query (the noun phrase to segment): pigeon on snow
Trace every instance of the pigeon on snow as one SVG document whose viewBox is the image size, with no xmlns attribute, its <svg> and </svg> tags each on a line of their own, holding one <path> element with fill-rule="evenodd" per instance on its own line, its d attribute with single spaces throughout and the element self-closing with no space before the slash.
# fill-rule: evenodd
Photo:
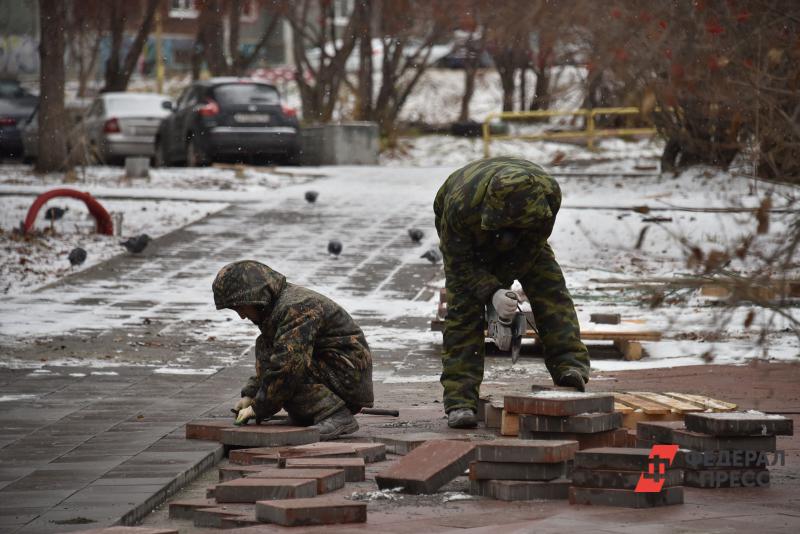
<svg viewBox="0 0 800 534">
<path fill-rule="evenodd" d="M 408 234 L 412 241 L 416 243 L 419 243 L 424 236 L 424 232 L 421 230 L 416 228 L 412 228 L 408 230 Z"/>
<path fill-rule="evenodd" d="M 69 208 L 67 207 L 63 208 L 54 206 L 49 208 L 45 212 L 45 219 L 48 220 L 53 221 L 61 219 Z"/>
<path fill-rule="evenodd" d="M 134 253 L 141 253 L 146 247 L 151 240 L 151 238 L 146 234 L 142 234 L 135 237 L 130 238 L 125 241 L 119 243 L 126 248 L 129 252 Z"/>
<path fill-rule="evenodd" d="M 342 243 L 338 240 L 334 239 L 329 241 L 328 248 L 328 252 L 336 257 L 341 253 L 342 249 Z"/>
<path fill-rule="evenodd" d="M 316 200 L 318 196 L 318 192 L 316 191 L 310 190 L 305 192 L 305 200 L 310 203 L 314 203 Z"/>
<path fill-rule="evenodd" d="M 84 249 L 80 247 L 76 247 L 69 253 L 68 258 L 72 266 L 80 265 L 85 261 L 87 257 L 87 253 Z"/>
<path fill-rule="evenodd" d="M 435 264 L 442 260 L 442 255 L 437 247 L 432 247 L 419 257 L 429 260 L 433 264 Z"/>
</svg>

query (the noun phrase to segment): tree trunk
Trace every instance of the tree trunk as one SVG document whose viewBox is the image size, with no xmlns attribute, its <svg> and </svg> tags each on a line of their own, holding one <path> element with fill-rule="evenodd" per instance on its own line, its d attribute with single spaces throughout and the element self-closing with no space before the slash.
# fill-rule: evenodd
<svg viewBox="0 0 800 534">
<path fill-rule="evenodd" d="M 64 97 L 65 69 L 64 65 L 65 35 L 63 24 L 66 19 L 66 4 L 61 0 L 40 0 L 39 5 L 41 38 L 39 50 L 40 58 L 40 78 L 39 131 L 39 153 L 35 168 L 39 172 L 47 172 L 63 170 L 67 162 L 66 137 L 66 123 L 64 109 Z"/>
<path fill-rule="evenodd" d="M 159 0 L 147 0 L 144 10 L 142 22 L 137 33 L 126 54 L 124 60 L 120 61 L 122 39 L 126 20 L 121 0 L 110 0 L 110 6 L 112 43 L 111 52 L 106 68 L 106 80 L 105 85 L 101 92 L 125 91 L 153 26 L 156 10 L 159 5 Z"/>
<path fill-rule="evenodd" d="M 527 67 L 523 64 L 520 70 L 519 82 L 520 90 L 519 102 L 520 104 L 519 109 L 524 112 L 527 100 L 526 99 L 527 88 L 526 77 Z"/>
<path fill-rule="evenodd" d="M 360 9 L 359 32 L 359 65 L 355 115 L 356 120 L 373 120 L 373 67 L 372 34 L 371 28 L 372 20 L 372 4 L 370 0 L 360 0 L 356 9 Z"/>
<path fill-rule="evenodd" d="M 474 94 L 475 86 L 475 79 L 477 71 L 477 61 L 473 61 L 470 57 L 464 71 L 464 78 L 465 82 L 464 87 L 464 92 L 462 96 L 458 122 L 464 122 L 469 120 L 469 108 L 471 100 Z"/>
</svg>

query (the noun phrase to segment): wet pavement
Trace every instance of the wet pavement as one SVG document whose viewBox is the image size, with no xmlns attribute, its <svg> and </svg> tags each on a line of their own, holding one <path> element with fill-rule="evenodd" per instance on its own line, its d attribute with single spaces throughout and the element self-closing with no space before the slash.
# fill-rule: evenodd
<svg viewBox="0 0 800 534">
<path fill-rule="evenodd" d="M 184 422 L 206 415 L 225 416 L 252 367 L 252 347 L 257 331 L 250 325 L 214 309 L 209 285 L 218 269 L 227 262 L 248 258 L 264 261 L 285 274 L 291 282 L 315 288 L 343 304 L 364 328 L 375 354 L 376 406 L 401 409 L 400 419 L 361 416 L 361 436 L 429 430 L 448 433 L 439 402 L 441 392 L 438 384 L 440 335 L 429 332 L 436 286 L 443 277 L 440 268 L 418 258 L 436 240 L 429 200 L 440 177 L 423 170 L 395 170 L 391 176 L 375 176 L 361 168 L 344 184 L 341 178 L 285 188 L 273 197 L 234 206 L 155 241 L 140 257 L 125 254 L 30 295 L 19 295 L 0 302 L 0 350 L 5 364 L 0 370 L 0 532 L 40 533 L 61 532 L 136 521 L 222 456 L 217 444 L 182 439 Z M 395 503 L 370 503 L 370 530 L 394 532 L 423 528 L 433 531 L 478 528 L 503 523 L 508 531 L 588 529 L 600 523 L 609 531 L 674 531 L 679 523 L 699 531 L 759 530 L 778 531 L 800 524 L 800 473 L 796 438 L 781 438 L 778 446 L 788 449 L 786 467 L 776 470 L 773 487 L 763 491 L 687 491 L 687 505 L 656 511 L 587 510 L 562 503 L 511 504 L 485 500 L 443 502 L 441 496 Z M 744 407 L 799 412 L 797 365 L 764 364 L 768 370 L 751 378 L 748 367 L 733 367 L 687 368 L 597 374 L 592 389 L 681 390 L 738 402 Z M 487 392 L 526 391 L 530 383 L 547 379 L 541 359 L 529 358 L 535 364 L 518 373 L 506 372 L 486 385 Z M 336 260 L 325 249 L 330 238 L 342 239 L 345 252 Z M 414 245 L 405 233 L 413 225 L 427 232 L 422 244 Z M 321 192 L 317 205 L 306 204 L 301 193 L 311 187 Z M 144 520 L 150 525 L 165 521 L 163 511 Z M 504 370 L 510 362 L 498 357 L 491 364 Z M 185 491 L 201 491 L 202 481 Z"/>
</svg>

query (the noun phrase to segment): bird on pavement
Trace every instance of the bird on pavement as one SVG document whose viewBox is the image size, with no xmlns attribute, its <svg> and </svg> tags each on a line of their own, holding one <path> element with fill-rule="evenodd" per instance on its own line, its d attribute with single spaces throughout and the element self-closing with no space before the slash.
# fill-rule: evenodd
<svg viewBox="0 0 800 534">
<path fill-rule="evenodd" d="M 328 246 L 328 252 L 334 256 L 334 257 L 338 257 L 342 250 L 342 243 L 338 240 L 334 239 L 329 241 Z"/>
<path fill-rule="evenodd" d="M 80 247 L 76 247 L 69 253 L 68 258 L 72 266 L 80 265 L 86 260 L 87 256 L 86 250 Z"/>
<path fill-rule="evenodd" d="M 316 191 L 310 190 L 305 192 L 305 200 L 310 203 L 314 203 L 316 200 L 318 196 L 318 192 Z"/>
<path fill-rule="evenodd" d="M 48 220 L 53 221 L 61 219 L 69 208 L 67 207 L 63 208 L 54 206 L 49 208 L 45 212 L 45 219 Z"/>
<path fill-rule="evenodd" d="M 125 241 L 120 242 L 121 245 L 126 248 L 129 252 L 134 253 L 141 253 L 146 247 L 151 240 L 151 238 L 146 234 L 142 234 L 135 237 L 130 238 Z"/>
<path fill-rule="evenodd" d="M 434 247 L 433 246 L 419 257 L 429 260 L 432 264 L 436 264 L 438 262 L 442 259 L 442 255 L 438 248 Z"/>
<path fill-rule="evenodd" d="M 419 243 L 424 236 L 424 232 L 421 230 L 416 228 L 412 228 L 408 230 L 408 234 L 412 241 L 416 243 Z"/>
</svg>

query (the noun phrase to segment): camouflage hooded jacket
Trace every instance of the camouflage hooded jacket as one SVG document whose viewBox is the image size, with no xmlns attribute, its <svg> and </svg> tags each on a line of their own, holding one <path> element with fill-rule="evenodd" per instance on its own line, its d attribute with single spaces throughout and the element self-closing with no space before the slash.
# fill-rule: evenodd
<svg viewBox="0 0 800 534">
<path fill-rule="evenodd" d="M 330 299 L 309 289 L 288 283 L 283 275 L 256 261 L 245 260 L 229 264 L 220 271 L 212 285 L 216 308 L 220 309 L 249 304 L 261 307 L 266 311 L 264 321 L 258 326 L 261 332 L 256 342 L 256 376 L 252 377 L 241 392 L 243 396 L 255 397 L 259 389 L 263 388 L 267 404 L 261 408 L 265 416 L 270 416 L 280 410 L 286 401 L 294 396 L 295 387 L 303 382 L 309 368 L 313 367 L 312 360 L 323 357 L 337 359 L 340 366 L 356 371 L 366 369 L 372 365 L 371 354 L 364 334 L 346 311 Z"/>
<path fill-rule="evenodd" d="M 471 163 L 450 175 L 438 191 L 434 202 L 435 222 L 444 258 L 448 287 L 470 289 L 482 302 L 487 302 L 493 293 L 505 285 L 492 273 L 492 267 L 504 261 L 503 252 L 497 250 L 498 230 L 507 229 L 521 231 L 521 237 L 514 250 L 528 252 L 524 262 L 529 262 L 536 257 L 550 236 L 561 201 L 561 193 L 558 184 L 542 167 L 526 160 L 512 157 L 495 157 Z"/>
</svg>

